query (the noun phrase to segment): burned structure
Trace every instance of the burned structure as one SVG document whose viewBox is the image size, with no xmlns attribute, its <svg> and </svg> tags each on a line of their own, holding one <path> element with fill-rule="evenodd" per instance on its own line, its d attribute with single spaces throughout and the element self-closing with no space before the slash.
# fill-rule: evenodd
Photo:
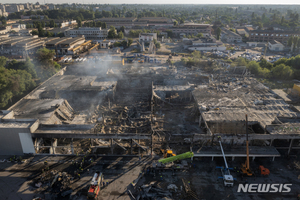
<svg viewBox="0 0 300 200">
<path fill-rule="evenodd" d="M 198 153 L 199 147 L 212 146 L 220 136 L 222 141 L 233 146 L 243 145 L 245 141 L 245 130 L 249 129 L 249 139 L 253 149 L 252 157 L 259 156 L 279 156 L 273 145 L 285 148 L 289 154 L 300 138 L 299 120 L 300 114 L 296 107 L 288 104 L 269 89 L 252 77 L 239 74 L 227 73 L 215 75 L 204 74 L 200 71 L 177 67 L 128 65 L 124 66 L 105 62 L 97 63 L 92 62 L 87 65 L 80 64 L 67 67 L 63 69 L 7 110 L 0 112 L 1 154 L 22 154 L 26 153 L 41 154 L 81 154 L 88 151 L 97 154 L 150 154 L 157 148 L 171 147 L 179 152 L 194 151 L 196 156 L 217 156 L 212 149 Z M 249 117 L 248 128 L 245 124 L 245 114 Z M 233 152 L 232 157 L 239 155 Z M 14 143 L 14 151 L 10 144 Z M 240 152 L 241 156 L 246 153 Z"/>
</svg>

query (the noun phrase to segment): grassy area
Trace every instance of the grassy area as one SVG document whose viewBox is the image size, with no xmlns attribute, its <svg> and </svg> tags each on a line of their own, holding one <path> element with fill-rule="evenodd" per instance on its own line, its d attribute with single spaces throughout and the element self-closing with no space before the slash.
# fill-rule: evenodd
<svg viewBox="0 0 300 200">
<path fill-rule="evenodd" d="M 259 81 L 271 89 L 277 89 L 292 88 L 294 84 L 293 82 L 289 81 L 283 81 L 279 80 L 269 79 L 258 78 Z"/>
</svg>

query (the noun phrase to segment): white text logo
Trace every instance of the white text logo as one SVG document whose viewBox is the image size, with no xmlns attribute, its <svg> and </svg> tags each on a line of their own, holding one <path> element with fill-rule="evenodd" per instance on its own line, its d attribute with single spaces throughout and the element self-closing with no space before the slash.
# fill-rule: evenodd
<svg viewBox="0 0 300 200">
<path fill-rule="evenodd" d="M 276 193 L 278 192 L 283 193 L 287 193 L 291 191 L 291 188 L 292 184 L 239 184 L 237 192 L 241 192 L 258 193 Z"/>
</svg>

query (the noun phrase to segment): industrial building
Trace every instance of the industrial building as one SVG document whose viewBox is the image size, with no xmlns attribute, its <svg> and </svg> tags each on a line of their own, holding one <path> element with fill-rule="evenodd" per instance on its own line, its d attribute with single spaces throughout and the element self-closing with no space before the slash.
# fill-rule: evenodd
<svg viewBox="0 0 300 200">
<path fill-rule="evenodd" d="M 77 29 L 69 29 L 64 31 L 65 38 L 66 37 L 79 37 L 83 36 L 87 39 L 94 40 L 101 40 L 106 39 L 108 35 L 109 29 L 101 29 L 101 27 L 80 27 Z"/>
<path fill-rule="evenodd" d="M 177 35 L 175 36 L 180 36 L 180 34 L 191 35 L 197 35 L 198 33 L 202 33 L 204 36 L 211 35 L 211 33 L 212 25 L 208 24 L 204 24 L 190 23 L 185 23 L 182 25 L 174 26 L 169 29 L 172 30 L 173 34 Z"/>
<path fill-rule="evenodd" d="M 252 42 L 267 42 L 273 40 L 275 40 L 285 45 L 287 44 L 288 39 L 292 36 L 298 36 L 300 35 L 299 32 L 295 31 L 291 31 L 273 30 L 253 30 L 249 32 L 249 41 Z"/>
<path fill-rule="evenodd" d="M 0 54 L 4 55 L 19 56 L 23 56 L 26 54 L 34 54 L 39 48 L 43 48 L 44 46 L 45 41 L 49 41 L 53 39 L 52 38 L 46 39 L 48 38 L 39 38 L 35 36 L 34 37 L 30 36 L 26 36 L 22 37 L 16 36 L 18 37 L 8 37 L 4 39 L 0 40 L 0 45 L 1 47 Z"/>
<path fill-rule="evenodd" d="M 226 48 L 223 43 L 223 42 L 220 41 L 211 36 L 208 36 L 204 37 L 196 39 L 189 39 L 185 38 L 184 41 L 185 43 L 184 48 L 189 50 L 192 51 L 196 51 L 194 50 L 201 51 L 225 51 L 226 49 Z"/>
<path fill-rule="evenodd" d="M 128 29 L 130 29 L 134 27 L 147 28 L 157 28 L 164 27 L 166 28 L 171 27 L 173 26 L 173 22 L 172 19 L 164 17 L 145 17 L 139 18 L 131 17 L 127 17 L 125 18 L 106 18 L 96 19 L 96 21 L 98 21 L 105 22 L 107 25 L 107 27 L 113 26 L 117 28 L 119 28 L 123 26 Z"/>
<path fill-rule="evenodd" d="M 25 56 L 35 54 L 38 49 L 45 47 L 49 49 L 55 50 L 57 55 L 72 55 L 90 47 L 91 41 L 86 41 L 84 37 L 78 37 L 74 38 L 70 37 L 61 37 L 63 38 L 56 37 L 52 37 L 48 38 L 44 37 L 39 38 L 38 36 L 16 36 L 12 37 L 4 37 L 0 38 L 0 54 L 7 56 L 27 57 Z"/>
<path fill-rule="evenodd" d="M 63 41 L 57 44 L 58 49 L 57 47 L 58 54 L 68 55 L 72 55 L 76 52 L 73 51 L 73 47 L 74 48 L 84 43 L 85 42 L 85 38 L 83 37 L 74 37 L 76 38 L 71 38 Z"/>
</svg>

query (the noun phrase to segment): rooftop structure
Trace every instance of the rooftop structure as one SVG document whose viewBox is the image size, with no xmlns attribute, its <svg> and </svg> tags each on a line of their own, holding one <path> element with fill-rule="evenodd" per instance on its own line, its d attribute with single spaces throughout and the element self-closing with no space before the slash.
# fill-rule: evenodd
<svg viewBox="0 0 300 200">
<path fill-rule="evenodd" d="M 45 43 L 47 49 L 48 48 L 53 48 L 62 42 L 64 42 L 66 40 L 71 39 L 71 37 L 65 37 L 61 38 L 57 37 L 58 38 L 55 38 L 52 40 Z"/>
</svg>

